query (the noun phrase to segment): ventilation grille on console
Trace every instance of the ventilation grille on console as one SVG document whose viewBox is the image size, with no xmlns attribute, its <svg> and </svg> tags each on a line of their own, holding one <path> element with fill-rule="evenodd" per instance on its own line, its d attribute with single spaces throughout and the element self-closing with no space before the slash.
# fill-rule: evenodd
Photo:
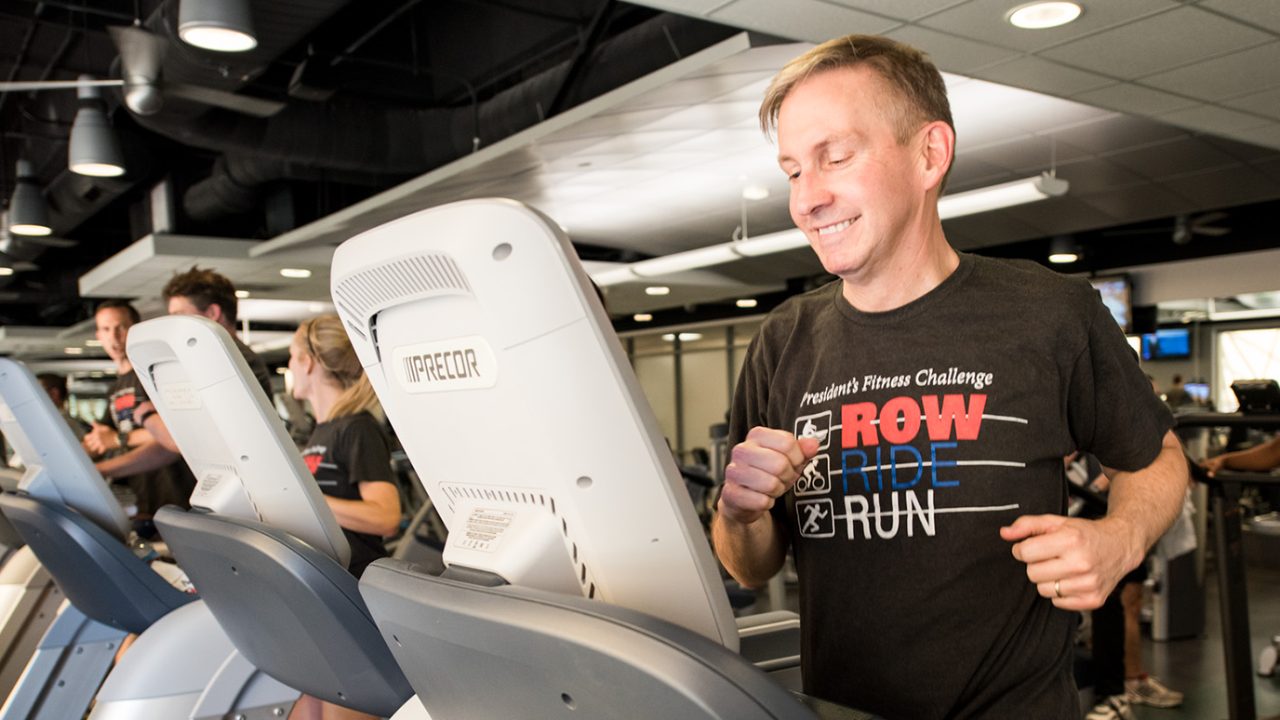
<svg viewBox="0 0 1280 720">
<path fill-rule="evenodd" d="M 368 318 L 372 309 L 383 307 L 401 298 L 418 296 L 435 291 L 448 290 L 471 292 L 471 288 L 465 276 L 452 258 L 443 254 L 425 254 L 397 260 L 359 272 L 341 281 L 333 290 L 333 299 L 344 315 L 356 322 L 361 322 Z M 363 330 L 357 330 L 363 338 Z"/>
</svg>

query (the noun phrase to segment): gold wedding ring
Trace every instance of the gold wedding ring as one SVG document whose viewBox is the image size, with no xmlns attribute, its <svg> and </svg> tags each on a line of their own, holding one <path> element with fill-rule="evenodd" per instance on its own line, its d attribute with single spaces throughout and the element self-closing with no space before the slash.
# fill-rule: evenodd
<svg viewBox="0 0 1280 720">
<path fill-rule="evenodd" d="M 1054 593 L 1056 597 L 1060 599 L 1063 598 L 1063 594 L 1061 593 L 1060 584 L 1060 580 L 1055 580 L 1054 585 Z"/>
</svg>

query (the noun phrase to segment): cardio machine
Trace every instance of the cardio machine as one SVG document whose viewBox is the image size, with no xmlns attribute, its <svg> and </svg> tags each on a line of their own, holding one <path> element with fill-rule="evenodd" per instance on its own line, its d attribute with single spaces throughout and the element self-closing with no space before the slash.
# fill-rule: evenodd
<svg viewBox="0 0 1280 720">
<path fill-rule="evenodd" d="M 350 553 L 348 543 L 282 422 L 225 329 L 203 317 L 167 315 L 131 327 L 126 349 L 141 381 L 198 481 L 189 512 L 170 505 L 157 512 L 155 521 L 172 552 L 192 580 L 218 624 L 251 664 L 299 692 L 379 717 L 393 714 L 414 694 L 385 645 L 346 566 Z"/>
<path fill-rule="evenodd" d="M 34 652 L 39 641 L 56 616 L 63 601 L 61 591 L 10 522 L 0 513 L 0 546 L 3 558 L 0 568 L 0 702 L 10 694 Z M 15 492 L 22 474 L 6 468 L 0 471 L 0 491 Z"/>
<path fill-rule="evenodd" d="M 397 560 L 376 560 L 365 573 L 359 587 L 388 645 L 427 711 L 439 719 L 503 717 L 542 718 L 813 718 L 813 711 L 737 653 L 740 638 L 717 569 L 677 468 L 591 284 L 555 223 L 529 208 L 507 200 L 465 201 L 418 213 L 353 237 L 337 249 L 331 273 L 332 298 L 382 404 L 430 497 L 449 529 L 443 577 L 433 577 Z M 867 717 L 826 706 L 830 716 Z"/>
<path fill-rule="evenodd" d="M 83 716 L 96 695 L 93 718 L 218 718 L 257 700 L 266 709 L 279 705 L 274 681 L 259 674 L 239 657 L 196 596 L 179 590 L 146 563 L 146 548 L 128 546 L 128 521 L 106 485 L 28 369 L 16 361 L 0 358 L 0 425 L 27 465 L 17 491 L 0 494 L 0 509 L 57 583 L 69 603 L 64 604 L 0 712 L 2 720 L 61 720 Z M 126 664 L 147 666 L 147 673 L 136 682 L 101 682 L 127 633 L 143 633 L 115 670 Z M 208 686 L 217 685 L 221 692 L 205 693 Z M 157 641 L 167 628 L 170 639 Z"/>
</svg>

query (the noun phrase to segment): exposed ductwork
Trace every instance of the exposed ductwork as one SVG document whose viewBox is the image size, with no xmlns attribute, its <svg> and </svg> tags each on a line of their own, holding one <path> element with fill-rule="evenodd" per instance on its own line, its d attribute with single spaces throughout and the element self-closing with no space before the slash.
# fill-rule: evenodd
<svg viewBox="0 0 1280 720">
<path fill-rule="evenodd" d="M 540 122 L 574 68 L 574 61 L 567 61 L 473 106 L 423 109 L 371 105 L 357 101 L 337 99 L 325 104 L 296 102 L 274 116 L 262 119 L 214 109 L 195 119 L 165 113 L 136 119 L 141 125 L 182 143 L 224 153 L 226 161 L 218 163 L 210 177 L 190 187 L 184 197 L 183 209 L 196 220 L 209 220 L 255 207 L 264 184 L 281 178 L 311 178 L 333 172 L 358 174 L 366 180 L 382 177 L 387 184 L 427 171 L 474 151 L 481 142 L 489 144 Z M 566 94 L 563 107 L 570 107 L 636 79 L 734 34 L 734 30 L 681 16 L 664 14 L 619 34 L 579 61 L 589 68 Z"/>
<path fill-rule="evenodd" d="M 179 41 L 173 28 L 177 2 L 163 3 L 144 23 L 148 29 L 168 39 L 171 51 L 165 55 L 162 74 L 169 81 L 233 91 L 259 75 L 278 57 L 310 35 L 321 23 L 347 4 L 350 0 L 275 0 L 253 4 L 254 22 L 262 37 L 258 47 L 253 52 L 230 56 L 222 56 L 187 46 Z M 128 174 L 120 178 L 92 178 L 64 171 L 47 184 L 46 194 L 51 206 L 54 233 L 61 235 L 69 233 L 139 182 L 150 178 L 152 166 L 141 141 L 133 137 L 117 122 L 117 131 L 125 145 Z M 109 99 L 113 105 L 119 100 L 112 95 Z M 174 119 L 186 116 L 174 112 Z"/>
</svg>

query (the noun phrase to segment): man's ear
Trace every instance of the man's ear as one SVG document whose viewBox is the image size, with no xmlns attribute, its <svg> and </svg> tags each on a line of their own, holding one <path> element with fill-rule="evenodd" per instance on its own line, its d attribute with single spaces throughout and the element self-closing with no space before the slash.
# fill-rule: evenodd
<svg viewBox="0 0 1280 720">
<path fill-rule="evenodd" d="M 200 313 L 204 316 L 220 324 L 223 324 L 224 313 L 219 303 L 212 302 Z"/>
<path fill-rule="evenodd" d="M 920 153 L 922 177 L 926 191 L 940 187 L 954 158 L 955 134 L 953 129 L 944 121 L 933 121 L 924 126 L 920 133 Z"/>
</svg>

